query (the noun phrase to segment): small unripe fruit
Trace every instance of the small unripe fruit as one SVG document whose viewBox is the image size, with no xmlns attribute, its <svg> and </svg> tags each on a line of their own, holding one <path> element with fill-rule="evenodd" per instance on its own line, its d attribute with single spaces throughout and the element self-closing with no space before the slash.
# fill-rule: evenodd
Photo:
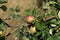
<svg viewBox="0 0 60 40">
<path fill-rule="evenodd" d="M 37 18 L 36 21 L 38 21 Z"/>
<path fill-rule="evenodd" d="M 54 24 L 51 24 L 51 27 L 56 27 L 58 25 Z"/>
<path fill-rule="evenodd" d="M 60 20 L 60 10 L 58 13 L 58 17 Z"/>
<path fill-rule="evenodd" d="M 3 33 L 3 31 L 0 31 L 0 37 Z"/>
<path fill-rule="evenodd" d="M 28 23 L 33 23 L 31 22 L 35 19 L 34 18 L 33 16 L 26 16 L 25 21 Z"/>
<path fill-rule="evenodd" d="M 53 29 L 50 29 L 49 32 L 52 36 Z"/>
<path fill-rule="evenodd" d="M 32 25 L 29 29 L 32 34 L 34 34 L 36 31 L 36 27 L 32 27 Z"/>
<path fill-rule="evenodd" d="M 49 4 L 53 4 L 57 2 L 51 1 L 50 0 Z"/>
</svg>

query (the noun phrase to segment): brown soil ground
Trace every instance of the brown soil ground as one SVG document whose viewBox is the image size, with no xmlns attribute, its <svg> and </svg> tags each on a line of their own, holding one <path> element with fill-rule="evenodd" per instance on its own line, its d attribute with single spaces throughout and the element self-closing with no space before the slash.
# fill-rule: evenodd
<svg viewBox="0 0 60 40">
<path fill-rule="evenodd" d="M 23 21 L 21 17 L 20 17 L 16 20 L 13 19 L 9 20 L 4 20 L 7 19 L 10 12 L 9 9 L 12 8 L 16 8 L 17 5 L 20 9 L 20 10 L 19 14 L 23 15 L 24 9 L 31 9 L 35 7 L 36 5 L 36 0 L 8 0 L 8 3 L 4 4 L 0 4 L 0 6 L 5 5 L 6 5 L 7 9 L 8 7 L 7 11 L 4 12 L 1 8 L 0 11 L 0 18 L 1 18 L 7 23 L 12 27 L 9 28 L 8 26 L 6 29 L 4 33 L 4 35 L 8 34 L 10 32 L 14 29 L 15 29 L 15 27 L 16 26 L 21 25 L 22 21 Z M 15 36 L 16 35 L 11 34 L 13 35 L 9 36 L 7 40 L 14 40 Z M 11 13 L 14 14 L 18 14 L 15 12 Z M 14 26 L 14 27 L 13 27 L 11 26 Z M 17 40 L 18 40 L 18 39 L 17 38 Z"/>
</svg>

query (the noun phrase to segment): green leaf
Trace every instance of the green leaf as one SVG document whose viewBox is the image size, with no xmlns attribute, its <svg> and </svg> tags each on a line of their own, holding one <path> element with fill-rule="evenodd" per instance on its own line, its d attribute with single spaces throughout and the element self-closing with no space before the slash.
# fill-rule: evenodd
<svg viewBox="0 0 60 40">
<path fill-rule="evenodd" d="M 11 19 L 13 15 L 11 14 L 9 14 L 8 17 L 8 19 Z"/>
<path fill-rule="evenodd" d="M 0 25 L 0 29 L 4 31 L 5 30 L 5 26 L 2 22 Z"/>
<path fill-rule="evenodd" d="M 19 29 L 18 29 L 14 32 L 15 36 L 19 37 L 20 36 Z"/>
<path fill-rule="evenodd" d="M 60 36 L 56 35 L 53 36 L 48 38 L 47 40 L 60 40 Z"/>
<path fill-rule="evenodd" d="M 8 1 L 6 0 L 0 0 L 1 1 Z"/>
<path fill-rule="evenodd" d="M 24 12 L 25 15 L 32 15 L 30 13 L 30 9 L 25 9 Z"/>
<path fill-rule="evenodd" d="M 36 36 L 39 36 L 41 33 L 42 32 L 37 32 Z"/>
<path fill-rule="evenodd" d="M 36 22 L 35 25 L 37 30 L 41 30 L 41 31 L 45 29 L 45 27 L 38 22 Z"/>
<path fill-rule="evenodd" d="M 11 16 L 15 19 L 17 19 L 19 17 L 16 15 Z"/>
<path fill-rule="evenodd" d="M 49 34 L 48 30 L 44 30 L 43 32 L 42 30 L 42 34 L 43 40 L 47 40 L 48 36 L 49 38 Z"/>
<path fill-rule="evenodd" d="M 60 19 L 58 20 L 57 20 L 55 24 L 58 24 L 56 25 L 60 26 Z"/>
<path fill-rule="evenodd" d="M 31 10 L 31 15 L 36 16 L 36 9 L 35 8 Z"/>
<path fill-rule="evenodd" d="M 13 12 L 16 11 L 12 8 L 8 9 L 11 11 L 9 12 Z"/>
<path fill-rule="evenodd" d="M 57 20 L 55 19 L 53 19 L 48 22 L 52 23 L 56 23 Z"/>
</svg>

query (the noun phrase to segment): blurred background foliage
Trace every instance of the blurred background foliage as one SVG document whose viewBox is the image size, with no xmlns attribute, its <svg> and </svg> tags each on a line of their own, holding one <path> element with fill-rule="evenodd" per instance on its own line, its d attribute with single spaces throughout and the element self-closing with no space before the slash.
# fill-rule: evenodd
<svg viewBox="0 0 60 40">
<path fill-rule="evenodd" d="M 13 33 L 16 37 L 18 37 L 19 40 L 60 40 L 60 16 L 57 14 L 60 14 L 59 11 L 60 13 L 60 0 L 37 0 L 37 4 L 36 8 L 30 9 L 25 9 L 24 11 L 24 15 L 23 17 L 22 15 L 23 23 L 27 23 L 25 21 L 25 17 L 29 15 L 34 16 L 35 20 L 31 23 L 26 25 L 25 24 L 21 26 L 17 27 L 18 29 L 14 31 L 7 36 L 2 36 L 1 35 L 0 40 L 2 37 L 2 40 L 3 40 L 3 37 L 5 38 L 4 39 L 8 38 L 8 37 L 9 35 Z M 17 18 L 22 16 L 21 15 L 17 14 L 19 15 L 15 15 L 11 14 L 11 13 L 17 12 L 16 11 L 16 10 L 12 8 L 9 9 L 10 13 L 10 14 L 9 14 L 8 19 L 19 19 Z M 0 24 L 0 31 L 2 31 L 6 30 L 5 27 L 6 29 L 6 24 L 3 22 L 1 22 L 3 20 L 0 20 L 1 23 Z M 34 30 L 36 30 L 35 34 L 34 31 L 32 28 L 30 31 L 31 25 L 32 27 L 33 28 L 35 27 L 36 29 Z M 20 11 L 17 10 L 18 13 Z M 32 30 L 33 32 L 33 33 L 31 32 Z M 18 6 L 17 8 L 16 9 L 18 9 Z M 15 40 L 17 40 L 16 38 Z"/>
</svg>

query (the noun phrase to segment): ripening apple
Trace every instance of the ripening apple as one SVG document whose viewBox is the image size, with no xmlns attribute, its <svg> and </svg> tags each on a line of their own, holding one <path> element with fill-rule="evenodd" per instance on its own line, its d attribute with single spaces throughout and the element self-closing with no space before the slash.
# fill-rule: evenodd
<svg viewBox="0 0 60 40">
<path fill-rule="evenodd" d="M 32 25 L 29 29 L 32 34 L 34 34 L 36 31 L 36 27 L 32 27 Z"/>
<path fill-rule="evenodd" d="M 26 16 L 25 21 L 28 23 L 32 23 L 33 19 L 34 21 L 34 16 Z"/>
</svg>

